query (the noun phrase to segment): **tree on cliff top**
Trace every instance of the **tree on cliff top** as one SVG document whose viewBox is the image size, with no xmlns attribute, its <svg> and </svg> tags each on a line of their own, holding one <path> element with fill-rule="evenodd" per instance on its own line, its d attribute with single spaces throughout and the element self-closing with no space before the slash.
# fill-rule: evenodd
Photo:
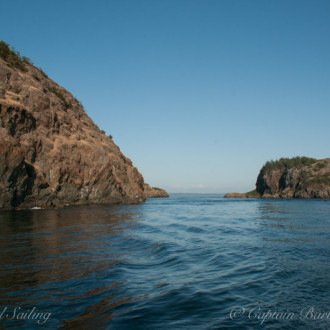
<svg viewBox="0 0 330 330">
<path fill-rule="evenodd" d="M 273 170 L 289 169 L 292 168 L 297 167 L 297 168 L 305 166 L 309 166 L 317 162 L 317 159 L 313 158 L 305 157 L 306 156 L 301 157 L 297 156 L 298 157 L 288 158 L 280 158 L 279 160 L 273 161 L 275 160 L 267 161 L 261 170 L 262 174 L 265 174 Z"/>
</svg>

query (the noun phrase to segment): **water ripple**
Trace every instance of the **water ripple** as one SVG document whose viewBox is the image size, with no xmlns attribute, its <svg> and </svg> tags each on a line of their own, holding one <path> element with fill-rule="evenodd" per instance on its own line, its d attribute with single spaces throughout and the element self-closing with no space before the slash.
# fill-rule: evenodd
<svg viewBox="0 0 330 330">
<path fill-rule="evenodd" d="M 71 207 L 55 210 L 34 210 L 0 213 L 0 254 L 0 282 L 1 306 L 6 306 L 11 316 L 16 306 L 26 311 L 36 308 L 40 311 L 53 313 L 42 328 L 181 329 L 219 329 L 223 328 L 262 329 L 326 329 L 330 320 L 311 320 L 297 317 L 302 309 L 313 308 L 317 311 L 327 312 L 329 303 L 330 239 L 329 231 L 330 205 L 328 201 L 225 199 L 218 195 L 183 195 L 177 194 L 168 199 L 148 200 L 145 204 L 126 206 L 91 206 Z M 296 320 L 269 319 L 262 323 L 257 317 L 251 318 L 247 312 L 259 307 L 261 311 L 292 311 L 297 316 Z M 40 328 L 36 321 L 2 318 L 0 326 L 27 328 Z M 244 308 L 246 313 L 239 318 L 232 318 L 230 313 L 235 308 Z"/>
</svg>

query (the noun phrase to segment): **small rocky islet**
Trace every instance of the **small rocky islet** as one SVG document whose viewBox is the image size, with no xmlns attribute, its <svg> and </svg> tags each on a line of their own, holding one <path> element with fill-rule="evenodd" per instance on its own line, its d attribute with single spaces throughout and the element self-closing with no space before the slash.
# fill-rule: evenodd
<svg viewBox="0 0 330 330">
<path fill-rule="evenodd" d="M 230 198 L 246 198 L 251 197 L 260 198 L 301 198 L 310 199 L 315 198 L 326 199 L 330 199 L 330 158 L 318 160 L 313 158 L 305 157 L 296 157 L 292 158 L 282 158 L 276 161 L 268 161 L 261 169 L 257 178 L 256 185 L 256 189 L 247 193 L 228 193 L 223 197 Z"/>
<path fill-rule="evenodd" d="M 43 207 L 59 207 L 67 205 L 94 204 L 129 204 L 140 203 L 151 197 L 169 197 L 165 190 L 153 188 L 146 184 L 142 175 L 133 165 L 131 160 L 123 155 L 119 148 L 113 141 L 111 136 L 107 136 L 91 119 L 86 113 L 81 103 L 72 94 L 52 80 L 39 68 L 33 65 L 30 60 L 12 49 L 2 40 L 0 46 L 0 209 Z"/>
</svg>

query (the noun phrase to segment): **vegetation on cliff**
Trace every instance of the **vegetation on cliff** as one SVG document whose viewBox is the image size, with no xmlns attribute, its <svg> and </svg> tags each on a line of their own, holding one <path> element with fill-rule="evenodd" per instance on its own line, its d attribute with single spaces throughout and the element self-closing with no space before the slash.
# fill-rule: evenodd
<svg viewBox="0 0 330 330">
<path fill-rule="evenodd" d="M 309 166 L 317 162 L 317 159 L 313 158 L 305 157 L 306 156 L 301 157 L 297 156 L 298 157 L 288 158 L 280 158 L 279 160 L 275 160 L 267 161 L 263 167 L 262 166 L 261 172 L 264 174 L 268 173 L 273 170 L 278 170 L 296 168 L 300 168 L 304 166 Z"/>
<path fill-rule="evenodd" d="M 17 68 L 24 72 L 27 72 L 28 70 L 26 66 L 27 64 L 32 66 L 32 62 L 28 58 L 24 56 L 22 57 L 18 51 L 16 51 L 3 41 L 0 41 L 0 57 L 7 62 L 10 67 Z"/>
</svg>

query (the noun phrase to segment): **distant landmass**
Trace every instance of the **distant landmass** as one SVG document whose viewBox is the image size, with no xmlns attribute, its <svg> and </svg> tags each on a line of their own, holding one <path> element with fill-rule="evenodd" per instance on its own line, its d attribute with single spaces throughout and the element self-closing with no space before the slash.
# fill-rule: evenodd
<svg viewBox="0 0 330 330">
<path fill-rule="evenodd" d="M 69 92 L 50 79 L 41 69 L 34 66 L 30 60 L 12 49 L 4 42 L 0 42 L 0 209 L 40 207 L 51 207 L 78 204 L 122 204 L 139 203 L 150 197 L 164 197 L 168 196 L 164 190 L 151 187 L 145 183 L 143 177 L 132 164 L 131 160 L 125 157 L 113 140 L 97 127 L 85 112 L 81 103 Z"/>
<path fill-rule="evenodd" d="M 303 157 L 295 157 L 293 158 L 282 158 L 276 161 L 268 161 L 261 169 L 257 178 L 255 190 L 248 193 L 228 193 L 223 197 L 230 198 L 250 197 L 273 198 L 315 198 L 330 199 L 330 158 L 319 160 L 313 158 Z"/>
</svg>

